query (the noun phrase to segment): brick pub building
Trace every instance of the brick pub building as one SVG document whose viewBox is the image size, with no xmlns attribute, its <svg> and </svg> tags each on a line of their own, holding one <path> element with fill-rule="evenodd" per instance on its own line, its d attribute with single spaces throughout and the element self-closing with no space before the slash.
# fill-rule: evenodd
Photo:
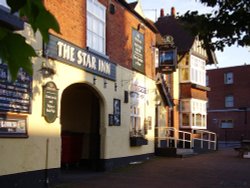
<svg viewBox="0 0 250 188">
<path fill-rule="evenodd" d="M 250 90 L 250 65 L 243 65 L 239 66 L 207 70 L 207 78 L 208 86 L 212 89 L 208 93 L 209 102 L 208 103 L 208 129 L 217 133 L 219 141 L 223 143 L 238 142 L 242 139 L 250 139 L 250 102 L 249 98 Z"/>
<path fill-rule="evenodd" d="M 1 150 L 0 161 L 0 187 L 47 187 L 57 181 L 63 167 L 81 166 L 82 169 L 95 171 L 107 170 L 126 165 L 134 161 L 145 160 L 154 155 L 154 133 L 156 88 L 155 83 L 155 55 L 156 29 L 144 17 L 140 8 L 140 4 L 131 6 L 123 0 L 43 0 L 44 5 L 58 20 L 61 30 L 60 34 L 51 32 L 48 44 L 44 45 L 39 31 L 34 34 L 28 23 L 21 21 L 18 17 L 14 18 L 21 22 L 21 27 L 15 27 L 39 53 L 37 58 L 33 58 L 33 77 L 29 76 L 22 72 L 19 74 L 18 81 L 13 84 L 8 79 L 8 72 L 5 64 L 0 64 L 1 77 L 0 94 L 1 100 L 0 111 L 1 115 L 0 122 L 0 146 Z M 5 19 L 3 26 L 14 24 Z M 2 15 L 9 15 L 8 11 L 1 12 Z M 9 101 L 14 101 L 15 105 L 11 105 Z"/>
</svg>

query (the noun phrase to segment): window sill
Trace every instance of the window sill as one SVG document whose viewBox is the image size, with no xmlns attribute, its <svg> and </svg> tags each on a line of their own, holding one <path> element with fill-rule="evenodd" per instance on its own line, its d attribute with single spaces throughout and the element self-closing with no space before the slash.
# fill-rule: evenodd
<svg viewBox="0 0 250 188">
<path fill-rule="evenodd" d="M 93 49 L 94 48 L 90 48 L 88 45 L 86 48 L 87 51 L 96 55 L 107 60 L 110 60 L 109 56 L 106 55 L 98 51 Z"/>
</svg>

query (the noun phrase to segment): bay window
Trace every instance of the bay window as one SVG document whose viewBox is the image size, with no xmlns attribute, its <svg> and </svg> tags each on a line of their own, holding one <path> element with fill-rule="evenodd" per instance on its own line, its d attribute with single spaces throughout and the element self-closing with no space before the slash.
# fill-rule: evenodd
<svg viewBox="0 0 250 188">
<path fill-rule="evenodd" d="M 200 58 L 193 55 L 192 56 L 191 54 L 190 59 L 186 60 L 188 62 L 180 66 L 180 79 L 181 83 L 189 82 L 197 84 L 202 86 L 206 86 L 206 72 L 205 67 L 206 63 L 205 60 Z"/>
<path fill-rule="evenodd" d="M 181 100 L 181 107 L 180 126 L 183 128 L 189 128 L 202 129 L 206 129 L 207 114 L 206 113 L 206 101 L 195 99 L 185 99 Z"/>
</svg>

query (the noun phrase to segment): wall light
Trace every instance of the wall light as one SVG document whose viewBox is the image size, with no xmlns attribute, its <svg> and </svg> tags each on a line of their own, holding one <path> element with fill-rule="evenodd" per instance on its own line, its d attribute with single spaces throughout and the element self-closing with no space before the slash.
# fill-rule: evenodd
<svg viewBox="0 0 250 188">
<path fill-rule="evenodd" d="M 114 90 L 117 91 L 117 86 L 118 88 L 116 81 L 114 84 Z"/>
<path fill-rule="evenodd" d="M 107 86 L 107 81 L 108 80 L 104 79 L 104 88 L 108 87 Z"/>
<path fill-rule="evenodd" d="M 96 83 L 96 79 L 97 81 L 95 74 L 93 77 L 93 83 L 95 86 Z"/>
<path fill-rule="evenodd" d="M 54 69 L 47 66 L 46 65 L 45 61 L 44 63 L 43 61 L 41 67 L 38 71 L 42 74 L 42 76 L 46 78 L 52 76 L 56 73 Z"/>
</svg>

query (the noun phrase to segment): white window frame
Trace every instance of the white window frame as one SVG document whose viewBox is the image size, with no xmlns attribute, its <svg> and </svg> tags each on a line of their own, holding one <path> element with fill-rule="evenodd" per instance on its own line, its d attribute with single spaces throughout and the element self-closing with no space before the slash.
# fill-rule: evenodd
<svg viewBox="0 0 250 188">
<path fill-rule="evenodd" d="M 91 49 L 105 55 L 106 53 L 106 7 L 100 3 L 96 0 L 87 0 L 87 46 Z"/>
<path fill-rule="evenodd" d="M 187 83 L 189 82 L 197 84 L 202 86 L 206 86 L 206 72 L 205 65 L 206 67 L 206 62 L 205 60 L 193 55 L 191 55 L 189 59 L 189 61 L 188 65 L 181 65 L 180 68 L 180 82 L 183 83 Z M 186 71 L 185 75 L 184 77 L 184 73 Z"/>
<path fill-rule="evenodd" d="M 225 73 L 224 76 L 224 84 L 233 84 L 233 73 L 231 72 L 227 72 L 229 73 Z"/>
<path fill-rule="evenodd" d="M 207 108 L 206 110 L 207 101 L 200 100 L 196 99 L 183 99 L 182 101 L 181 99 L 180 120 L 180 127 L 183 128 L 202 129 L 206 129 L 207 127 Z M 184 113 L 186 117 L 187 113 L 189 117 L 189 125 L 183 125 L 182 121 L 183 123 L 182 117 Z M 198 117 L 200 117 L 200 125 L 196 124 L 198 123 Z"/>
<path fill-rule="evenodd" d="M 140 112 L 140 108 L 136 106 L 132 105 L 130 111 L 131 109 L 130 113 L 131 127 L 131 131 L 135 131 L 133 130 L 137 131 L 141 130 L 141 123 Z"/>
<path fill-rule="evenodd" d="M 225 107 L 234 107 L 234 97 L 231 95 L 227 95 L 229 96 L 225 96 Z"/>
<path fill-rule="evenodd" d="M 229 119 L 227 120 L 221 120 L 220 124 L 220 128 L 225 129 L 230 128 L 234 128 L 234 124 L 233 120 Z"/>
</svg>

